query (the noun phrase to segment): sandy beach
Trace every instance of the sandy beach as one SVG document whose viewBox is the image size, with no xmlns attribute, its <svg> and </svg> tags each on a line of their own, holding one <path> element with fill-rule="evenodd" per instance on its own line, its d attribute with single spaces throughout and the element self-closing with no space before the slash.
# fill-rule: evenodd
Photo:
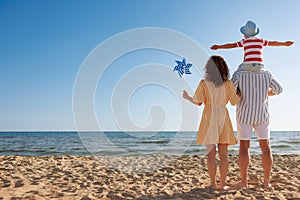
<svg viewBox="0 0 300 200">
<path fill-rule="evenodd" d="M 227 182 L 229 186 L 233 186 L 228 190 L 224 191 L 211 190 L 204 187 L 208 185 L 209 178 L 206 167 L 206 156 L 178 156 L 153 155 L 149 156 L 115 157 L 101 157 L 101 158 L 89 156 L 82 157 L 76 156 L 53 156 L 37 157 L 15 156 L 0 156 L 0 198 L 5 200 L 12 199 L 80 199 L 84 200 L 95 199 L 190 199 L 300 199 L 300 155 L 274 155 L 274 163 L 272 173 L 272 188 L 266 189 L 262 186 L 263 172 L 261 166 L 261 159 L 260 155 L 252 155 L 249 170 L 249 188 L 243 189 L 234 189 L 233 185 L 239 180 L 239 172 L 237 156 L 231 155 L 229 157 L 230 164 Z"/>
</svg>

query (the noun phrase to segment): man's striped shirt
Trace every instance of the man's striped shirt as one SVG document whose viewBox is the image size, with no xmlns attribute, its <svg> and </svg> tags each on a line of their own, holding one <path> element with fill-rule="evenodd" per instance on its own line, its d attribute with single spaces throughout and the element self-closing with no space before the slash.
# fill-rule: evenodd
<svg viewBox="0 0 300 200">
<path fill-rule="evenodd" d="M 279 94 L 283 90 L 281 86 L 273 77 L 271 73 L 266 71 L 262 71 L 255 73 L 254 72 L 236 71 L 233 75 L 232 81 L 233 81 L 235 88 L 239 88 L 241 93 L 241 97 L 236 109 L 236 115 L 237 121 L 241 124 L 260 124 L 264 123 L 269 122 L 268 94 L 269 87 L 271 88 L 275 94 Z"/>
<path fill-rule="evenodd" d="M 243 39 L 240 41 L 236 43 L 238 47 L 243 47 L 244 49 L 244 63 L 262 63 L 263 65 L 263 61 L 262 52 L 263 46 L 267 46 L 268 45 L 268 41 L 261 38 L 255 37 L 248 37 L 250 38 Z"/>
</svg>

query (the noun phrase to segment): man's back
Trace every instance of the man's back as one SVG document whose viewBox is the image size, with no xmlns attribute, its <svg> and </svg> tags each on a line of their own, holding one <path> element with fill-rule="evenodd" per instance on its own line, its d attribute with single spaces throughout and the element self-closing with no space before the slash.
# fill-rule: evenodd
<svg viewBox="0 0 300 200">
<path fill-rule="evenodd" d="M 237 121 L 241 124 L 258 124 L 265 123 L 269 121 L 268 96 L 269 87 L 274 93 L 278 94 L 282 92 L 282 88 L 280 84 L 273 78 L 271 73 L 266 71 L 261 71 L 256 73 L 250 72 L 235 72 L 232 79 L 234 86 L 240 90 L 241 94 L 241 99 L 237 105 L 237 109 L 236 113 Z"/>
</svg>

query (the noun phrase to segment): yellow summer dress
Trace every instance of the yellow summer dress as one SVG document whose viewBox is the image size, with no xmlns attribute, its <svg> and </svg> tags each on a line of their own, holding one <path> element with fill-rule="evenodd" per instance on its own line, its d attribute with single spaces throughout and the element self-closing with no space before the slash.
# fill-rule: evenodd
<svg viewBox="0 0 300 200">
<path fill-rule="evenodd" d="M 201 80 L 199 85 L 192 99 L 199 104 L 204 103 L 204 107 L 200 124 L 198 132 L 198 136 L 196 142 L 198 144 L 224 144 L 233 145 L 238 143 L 236 138 L 235 138 L 232 125 L 226 105 L 229 100 L 232 105 L 236 105 L 239 100 L 239 96 L 237 95 L 232 82 L 229 80 L 224 82 L 222 86 L 216 87 L 213 82 L 205 80 Z"/>
</svg>

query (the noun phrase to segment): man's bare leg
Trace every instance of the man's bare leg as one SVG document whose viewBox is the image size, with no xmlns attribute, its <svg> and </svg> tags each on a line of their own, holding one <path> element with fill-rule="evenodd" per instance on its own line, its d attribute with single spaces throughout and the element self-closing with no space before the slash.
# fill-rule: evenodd
<svg viewBox="0 0 300 200">
<path fill-rule="evenodd" d="M 250 144 L 250 140 L 240 140 L 239 158 L 239 165 L 240 169 L 241 183 L 240 181 L 237 185 L 237 187 L 248 187 L 247 174 L 250 161 L 250 156 L 249 152 Z"/>
<path fill-rule="evenodd" d="M 270 144 L 269 139 L 265 139 L 267 140 L 259 140 L 260 147 L 262 151 L 262 166 L 264 170 L 264 186 L 267 187 L 271 187 L 270 181 L 271 167 L 272 169 L 273 159 Z"/>
</svg>

